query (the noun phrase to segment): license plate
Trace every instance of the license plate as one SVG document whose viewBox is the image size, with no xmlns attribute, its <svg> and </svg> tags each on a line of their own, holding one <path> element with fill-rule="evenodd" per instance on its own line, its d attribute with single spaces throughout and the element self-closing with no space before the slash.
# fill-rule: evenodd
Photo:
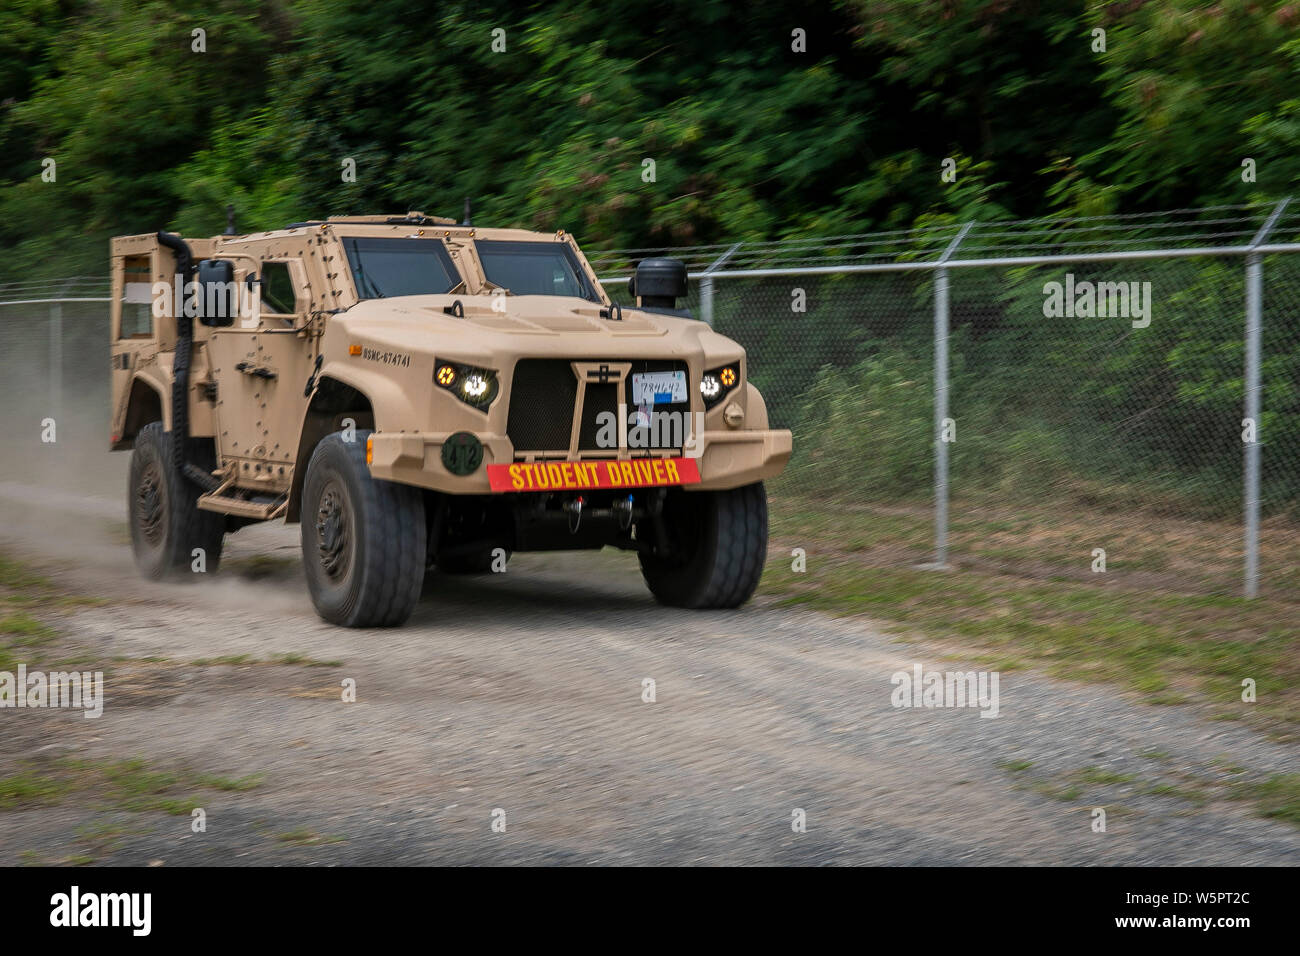
<svg viewBox="0 0 1300 956">
<path fill-rule="evenodd" d="M 684 371 L 670 371 L 668 372 L 634 373 L 632 377 L 632 404 L 639 406 L 688 402 L 688 395 L 686 375 Z"/>
<path fill-rule="evenodd" d="M 538 462 L 486 465 L 492 492 L 526 492 L 593 489 L 616 489 L 694 484 L 701 481 L 697 460 L 690 458 L 607 460 L 571 462 Z"/>
</svg>

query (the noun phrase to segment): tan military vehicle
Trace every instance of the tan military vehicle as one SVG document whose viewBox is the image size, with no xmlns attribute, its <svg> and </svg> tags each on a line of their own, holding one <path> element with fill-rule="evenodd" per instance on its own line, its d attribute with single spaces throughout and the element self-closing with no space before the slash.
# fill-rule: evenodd
<svg viewBox="0 0 1300 956">
<path fill-rule="evenodd" d="M 501 571 L 512 552 L 617 547 L 637 551 L 646 583 L 661 604 L 696 608 L 736 607 L 751 597 L 764 564 L 768 522 L 763 480 L 780 473 L 791 453 L 791 432 L 770 429 L 763 399 L 747 378 L 743 348 L 675 307 L 686 290 L 686 270 L 676 259 L 644 259 L 632 279 L 637 308 L 623 308 L 608 297 L 571 235 L 481 228 L 413 213 L 399 217 L 336 217 L 263 233 L 188 240 L 163 232 L 112 240 L 112 449 L 132 449 L 128 515 L 137 565 L 150 578 L 217 570 L 224 534 L 259 520 L 300 522 L 305 572 L 314 605 L 325 620 L 352 627 L 399 625 L 411 615 L 430 567 L 452 574 Z"/>
</svg>

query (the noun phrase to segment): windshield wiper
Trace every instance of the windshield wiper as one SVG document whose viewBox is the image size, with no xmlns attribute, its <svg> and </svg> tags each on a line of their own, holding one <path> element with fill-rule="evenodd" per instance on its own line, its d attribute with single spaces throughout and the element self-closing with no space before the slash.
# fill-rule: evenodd
<svg viewBox="0 0 1300 956">
<path fill-rule="evenodd" d="M 352 251 L 355 263 L 355 276 L 359 290 L 363 296 L 370 298 L 381 298 L 386 297 L 365 273 L 360 250 L 355 241 L 352 245 Z"/>
</svg>

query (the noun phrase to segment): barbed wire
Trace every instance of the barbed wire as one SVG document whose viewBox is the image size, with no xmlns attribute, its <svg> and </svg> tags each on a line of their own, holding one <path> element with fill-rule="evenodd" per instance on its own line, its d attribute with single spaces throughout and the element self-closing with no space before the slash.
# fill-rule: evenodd
<svg viewBox="0 0 1300 956">
<path fill-rule="evenodd" d="M 1247 246 L 1276 204 L 1270 202 L 1099 216 L 973 222 L 954 259 L 980 255 L 983 259 L 1029 255 L 1101 253 L 1141 248 L 1179 250 L 1214 245 L 1239 248 Z M 685 261 L 689 272 L 702 273 L 730 249 L 724 265 L 711 273 L 722 279 L 728 272 L 759 268 L 789 268 L 895 262 L 937 262 L 964 223 L 955 220 L 911 229 L 815 237 L 678 247 L 634 248 L 588 251 L 588 257 L 598 274 L 632 269 L 638 260 L 652 256 L 671 256 Z M 1300 229 L 1300 209 L 1288 209 L 1279 219 L 1273 233 L 1278 236 Z"/>
<path fill-rule="evenodd" d="M 963 260 L 1117 253 L 1218 249 L 1229 251 L 1247 249 L 1277 203 L 1253 203 L 1178 209 L 1159 212 L 972 222 L 951 263 Z M 623 282 L 639 260 L 659 255 L 681 259 L 692 275 L 710 274 L 720 279 L 743 271 L 815 269 L 824 273 L 838 266 L 855 267 L 908 263 L 917 266 L 937 264 L 965 223 L 953 219 L 909 228 L 822 236 L 693 245 L 588 250 L 588 259 L 603 282 Z M 0 284 L 0 303 L 109 298 L 109 276 L 82 276 L 51 279 L 35 279 Z M 1270 240 L 1278 245 L 1300 243 L 1300 203 L 1285 207 L 1274 223 Z"/>
</svg>

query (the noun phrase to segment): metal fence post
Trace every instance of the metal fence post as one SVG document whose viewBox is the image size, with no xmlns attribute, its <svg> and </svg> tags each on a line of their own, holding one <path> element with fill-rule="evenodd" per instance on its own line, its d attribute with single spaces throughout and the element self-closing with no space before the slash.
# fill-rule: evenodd
<svg viewBox="0 0 1300 956">
<path fill-rule="evenodd" d="M 49 416 L 55 420 L 57 428 L 62 428 L 61 413 L 63 347 L 63 325 L 62 304 L 56 301 L 50 304 L 49 362 Z"/>
<path fill-rule="evenodd" d="M 943 440 L 944 423 L 949 416 L 949 274 L 944 264 L 951 258 L 973 224 L 968 222 L 959 231 L 938 260 L 934 280 L 934 372 L 935 522 L 935 554 L 933 564 L 937 569 L 947 567 L 947 546 L 949 487 L 949 466 L 948 443 Z"/>
<path fill-rule="evenodd" d="M 1245 417 L 1254 424 L 1255 440 L 1244 444 L 1244 596 L 1251 599 L 1257 596 L 1258 582 L 1259 461 L 1258 426 L 1259 407 L 1260 318 L 1262 274 L 1261 256 L 1252 252 L 1246 261 L 1245 396 Z"/>
<path fill-rule="evenodd" d="M 736 243 L 706 268 L 701 277 L 701 319 L 712 328 L 714 322 L 714 281 L 713 274 L 741 247 L 742 243 Z"/>
<path fill-rule="evenodd" d="M 1244 379 L 1245 403 L 1244 416 L 1254 428 L 1254 440 L 1244 444 L 1244 597 L 1254 599 L 1258 593 L 1260 486 L 1260 380 L 1262 301 L 1262 255 L 1252 250 L 1246 258 L 1245 290 L 1246 294 L 1245 360 Z M 1252 249 L 1262 245 L 1289 202 L 1289 198 L 1279 201 L 1250 244 Z"/>
</svg>

